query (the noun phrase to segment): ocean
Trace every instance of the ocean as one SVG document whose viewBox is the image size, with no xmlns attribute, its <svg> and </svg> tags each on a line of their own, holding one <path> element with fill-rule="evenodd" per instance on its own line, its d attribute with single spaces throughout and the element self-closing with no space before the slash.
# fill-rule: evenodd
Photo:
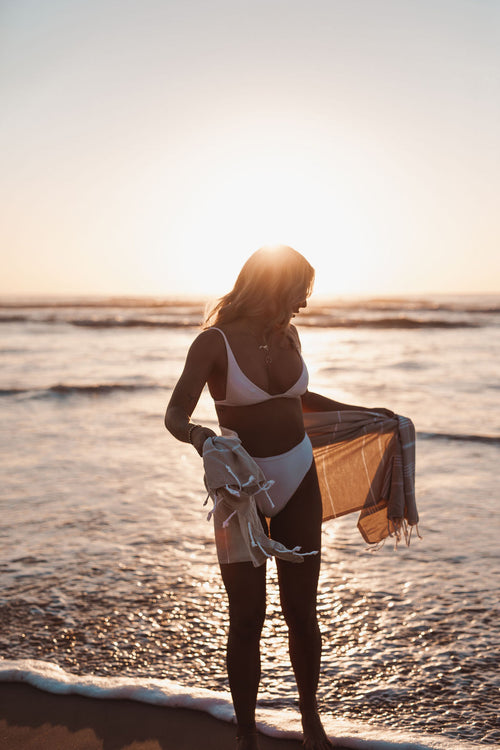
<svg viewBox="0 0 500 750">
<path fill-rule="evenodd" d="M 203 314 L 203 301 L 175 299 L 10 299 L 0 301 L 1 370 L 0 377 L 2 482 L 0 508 L 0 680 L 21 679 L 56 690 L 67 684 L 103 691 L 119 683 L 143 695 L 152 682 L 168 702 L 171 693 L 205 701 L 222 693 L 228 706 L 225 650 L 227 607 L 206 509 L 201 460 L 192 447 L 176 441 L 163 427 L 165 408 Z M 395 548 L 391 539 L 378 551 L 367 550 L 353 515 L 325 523 L 323 533 L 323 559 L 318 600 L 324 651 L 318 702 L 328 727 L 352 739 L 352 747 L 365 747 L 369 738 L 392 740 L 390 747 L 500 747 L 499 492 L 495 474 L 500 461 L 500 296 L 431 296 L 415 298 L 313 300 L 296 321 L 310 375 L 310 389 L 349 403 L 389 408 L 412 419 L 418 433 L 416 486 L 422 539 Z M 258 704 L 273 732 L 285 732 L 280 717 L 297 710 L 296 688 L 288 658 L 286 630 L 279 608 L 275 564 L 268 564 L 268 613 L 262 641 L 262 678 Z M 193 418 L 216 429 L 216 414 L 205 390 Z"/>
</svg>

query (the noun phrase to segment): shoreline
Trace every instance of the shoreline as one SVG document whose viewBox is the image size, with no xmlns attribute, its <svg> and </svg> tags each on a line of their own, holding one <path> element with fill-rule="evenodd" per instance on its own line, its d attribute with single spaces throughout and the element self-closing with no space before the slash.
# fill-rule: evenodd
<svg viewBox="0 0 500 750">
<path fill-rule="evenodd" d="M 60 695 L 47 692 L 23 683 L 0 683 L 0 750 L 200 750 L 222 750 L 235 748 L 236 726 L 197 709 L 157 706 L 128 699 L 103 699 L 71 694 Z M 298 750 L 303 747 L 301 740 L 273 738 L 260 733 L 261 750 Z M 348 750 L 338 746 L 336 750 Z"/>
</svg>

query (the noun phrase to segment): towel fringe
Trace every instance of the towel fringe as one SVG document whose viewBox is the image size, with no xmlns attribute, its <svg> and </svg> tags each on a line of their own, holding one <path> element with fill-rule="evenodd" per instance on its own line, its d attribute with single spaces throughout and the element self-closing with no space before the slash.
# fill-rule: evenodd
<svg viewBox="0 0 500 750">
<path fill-rule="evenodd" d="M 268 480 L 254 492 L 254 496 L 261 492 L 265 492 L 268 501 L 271 508 L 276 507 L 270 496 L 268 492 L 271 486 L 275 484 L 275 480 Z"/>
<path fill-rule="evenodd" d="M 247 525 L 247 526 L 251 544 L 252 547 L 258 547 L 265 556 L 268 559 L 272 557 L 262 546 L 260 542 L 256 541 L 252 531 L 251 525 L 249 521 L 248 520 Z"/>
<path fill-rule="evenodd" d="M 252 547 L 256 547 L 257 545 L 254 538 L 250 522 L 247 522 L 248 531 L 251 544 Z"/>
<path fill-rule="evenodd" d="M 209 498 L 212 499 L 213 505 L 207 515 L 207 521 L 210 521 L 215 511 L 217 504 L 218 500 L 216 492 L 212 495 L 209 491 L 203 505 L 204 508 L 207 505 Z"/>
<path fill-rule="evenodd" d="M 240 491 L 242 487 L 241 481 L 228 464 L 225 464 L 225 467 L 228 472 L 235 480 L 237 487 L 238 487 Z M 234 491 L 229 489 L 228 485 L 226 483 L 226 487 L 231 493 L 232 494 L 239 494 Z"/>
<path fill-rule="evenodd" d="M 241 497 L 241 493 L 239 489 L 235 489 L 230 485 L 226 484 L 224 488 L 228 491 L 228 493 L 232 495 L 237 497 Z"/>
<path fill-rule="evenodd" d="M 234 515 L 237 514 L 237 510 L 235 509 L 226 519 L 222 524 L 223 528 L 227 528 L 229 522 Z"/>
<path fill-rule="evenodd" d="M 373 554 L 374 553 L 380 550 L 385 544 L 386 539 L 385 538 L 380 541 L 373 545 L 372 545 L 365 547 L 365 551 L 367 551 Z"/>
<path fill-rule="evenodd" d="M 258 541 L 257 544 L 257 545 L 261 551 L 266 557 L 266 558 L 271 559 L 272 555 L 267 552 Z"/>
<path fill-rule="evenodd" d="M 388 519 L 387 526 L 388 536 L 395 539 L 394 549 L 397 549 L 403 538 L 406 545 L 408 548 L 410 545 L 414 528 L 418 539 L 422 539 L 423 538 L 419 531 L 418 524 L 409 524 L 406 519 Z M 385 540 L 384 538 L 383 540 L 375 545 L 368 547 L 372 551 L 377 551 L 384 544 Z"/>
</svg>

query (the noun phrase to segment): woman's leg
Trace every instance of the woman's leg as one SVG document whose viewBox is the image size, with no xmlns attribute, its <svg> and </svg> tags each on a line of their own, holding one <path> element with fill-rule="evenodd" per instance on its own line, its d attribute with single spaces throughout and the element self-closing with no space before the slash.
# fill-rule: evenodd
<svg viewBox="0 0 500 750">
<path fill-rule="evenodd" d="M 266 564 L 256 567 L 250 562 L 220 564 L 223 581 L 228 595 L 230 620 L 227 650 L 227 666 L 229 681 L 238 727 L 237 735 L 242 738 L 238 748 L 251 750 L 258 747 L 255 732 L 255 711 L 260 674 L 260 636 L 265 616 L 266 602 Z"/>
<path fill-rule="evenodd" d="M 290 656 L 297 683 L 304 734 L 304 745 L 311 750 L 321 750 L 332 747 L 325 734 L 319 718 L 316 701 L 321 655 L 321 639 L 316 610 L 317 585 L 320 567 L 320 554 L 305 557 L 303 563 L 292 563 L 277 559 L 278 576 L 282 609 L 289 629 L 289 646 Z M 271 537 L 291 548 L 298 544 L 305 553 L 321 549 L 322 504 L 314 462 L 286 507 L 271 520 Z"/>
</svg>

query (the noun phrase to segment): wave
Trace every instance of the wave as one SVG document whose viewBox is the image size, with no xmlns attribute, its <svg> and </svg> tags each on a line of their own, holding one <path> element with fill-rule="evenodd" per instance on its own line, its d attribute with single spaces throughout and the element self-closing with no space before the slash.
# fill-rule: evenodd
<svg viewBox="0 0 500 750">
<path fill-rule="evenodd" d="M 390 300 L 365 299 L 367 300 L 334 302 L 330 304 L 312 304 L 311 309 L 315 311 L 322 309 L 330 312 L 334 309 L 357 310 L 368 310 L 372 312 L 389 312 L 404 311 L 418 313 L 447 313 L 486 314 L 500 314 L 500 307 L 499 303 L 489 304 L 468 304 L 459 302 L 451 303 L 442 303 L 422 300 L 418 301 L 407 299 L 394 299 Z"/>
<path fill-rule="evenodd" d="M 479 328 L 487 323 L 470 320 L 458 320 L 434 318 L 427 319 L 405 316 L 384 317 L 380 318 L 360 317 L 355 318 L 334 316 L 324 313 L 311 312 L 307 314 L 302 314 L 296 321 L 299 327 L 336 329 L 334 328 L 403 329 L 433 329 Z M 202 321 L 202 316 L 194 313 L 189 315 L 182 314 L 164 319 L 149 316 L 128 318 L 120 317 L 66 318 L 54 316 L 40 317 L 26 315 L 0 316 L 0 323 L 12 323 L 65 324 L 78 327 L 95 329 L 132 328 L 172 329 L 181 328 L 196 328 L 200 326 Z"/>
<path fill-rule="evenodd" d="M 105 677 L 90 675 L 72 675 L 55 664 L 38 660 L 0 660 L 0 682 L 24 683 L 44 691 L 59 695 L 74 694 L 100 699 L 130 700 L 169 708 L 183 708 L 205 712 L 217 719 L 230 723 L 234 723 L 234 713 L 229 693 L 216 692 L 201 688 L 188 688 L 170 680 L 129 677 Z M 464 741 L 438 736 L 417 734 L 361 722 L 326 717 L 324 722 L 327 733 L 333 740 L 352 750 L 449 750 L 451 744 L 458 750 L 473 750 L 477 745 Z M 299 712 L 281 709 L 257 709 L 257 727 L 263 734 L 280 739 L 298 739 L 302 737 Z"/>
<path fill-rule="evenodd" d="M 70 324 L 76 326 L 94 328 L 127 328 L 140 327 L 163 328 L 172 328 L 197 327 L 201 325 L 201 319 L 158 320 L 147 318 L 117 319 L 110 318 L 106 319 L 78 319 L 66 321 Z"/>
<path fill-rule="evenodd" d="M 328 317 L 322 318 L 317 316 L 311 315 L 308 319 L 307 315 L 299 321 L 300 325 L 306 327 L 333 328 L 365 328 L 388 329 L 409 329 L 432 328 L 476 328 L 481 326 L 481 324 L 473 321 L 434 319 L 420 319 L 408 317 L 390 317 L 370 319 L 371 318 L 334 318 Z"/>
<path fill-rule="evenodd" d="M 409 311 L 416 312 L 441 312 L 477 314 L 500 314 L 500 298 L 499 294 L 469 294 L 413 296 L 381 296 L 339 297 L 313 296 L 308 309 L 315 313 L 331 313 L 335 310 L 365 310 L 381 312 Z M 73 297 L 48 296 L 44 297 L 28 296 L 15 296 L 0 298 L 0 310 L 26 310 L 105 309 L 180 310 L 203 311 L 209 300 L 208 296 L 200 297 L 186 295 L 165 297 L 143 296 L 121 296 L 103 297 L 95 296 Z"/>
<path fill-rule="evenodd" d="M 29 394 L 33 397 L 63 396 L 80 395 L 107 395 L 116 392 L 131 392 L 145 390 L 152 390 L 165 387 L 155 383 L 137 384 L 130 384 L 111 383 L 107 384 L 93 384 L 85 385 L 63 384 L 58 384 L 44 388 L 8 388 L 0 389 L 0 396 L 11 396 L 25 394 Z"/>
<path fill-rule="evenodd" d="M 147 390 L 168 389 L 168 384 L 147 383 L 141 384 L 127 384 L 113 383 L 78 385 L 61 383 L 45 388 L 0 388 L 0 397 L 5 397 L 23 395 L 29 395 L 34 398 L 65 396 L 105 396 L 118 392 L 133 392 Z M 474 442 L 493 445 L 500 445 L 500 436 L 481 435 L 466 433 L 444 433 L 424 431 L 417 432 L 417 438 L 423 440 L 440 440 Z"/>
<path fill-rule="evenodd" d="M 0 323 L 9 323 L 26 322 L 31 319 L 26 315 L 4 315 L 0 317 Z"/>
<path fill-rule="evenodd" d="M 168 319 L 157 319 L 149 317 L 127 318 L 118 317 L 114 318 L 93 318 L 87 319 L 83 318 L 68 318 L 53 316 L 49 316 L 41 317 L 29 315 L 14 315 L 10 316 L 0 316 L 0 324 L 19 323 L 71 325 L 81 327 L 97 329 L 116 328 L 133 328 L 137 327 L 152 328 L 185 328 L 200 327 L 202 316 L 198 316 L 194 315 L 191 317 L 185 315 Z"/>
<path fill-rule="evenodd" d="M 417 438 L 422 439 L 442 440 L 455 441 L 475 442 L 494 445 L 500 445 L 500 436 L 493 436 L 470 434 L 438 433 L 434 432 L 417 432 Z"/>
<path fill-rule="evenodd" d="M 378 328 L 382 329 L 393 328 L 413 329 L 418 328 L 464 328 L 479 327 L 479 323 L 468 321 L 454 321 L 434 319 L 429 321 L 403 317 L 374 319 L 363 318 L 351 319 L 341 319 L 329 316 L 322 318 L 315 315 L 309 316 L 305 315 L 298 320 L 299 325 L 306 327 L 331 328 Z M 110 318 L 98 320 L 84 320 L 80 319 L 68 321 L 73 325 L 78 326 L 96 328 L 116 328 L 141 327 L 164 328 L 195 327 L 201 325 L 201 320 L 186 319 L 172 320 L 157 320 L 145 318 L 123 319 L 116 319 Z"/>
<path fill-rule="evenodd" d="M 85 298 L 64 299 L 60 298 L 56 299 L 19 298 L 14 300 L 0 299 L 0 309 L 46 310 L 83 309 L 139 309 L 169 309 L 178 308 L 205 309 L 206 299 L 184 298 L 121 297 L 111 298 L 89 297 Z"/>
</svg>

